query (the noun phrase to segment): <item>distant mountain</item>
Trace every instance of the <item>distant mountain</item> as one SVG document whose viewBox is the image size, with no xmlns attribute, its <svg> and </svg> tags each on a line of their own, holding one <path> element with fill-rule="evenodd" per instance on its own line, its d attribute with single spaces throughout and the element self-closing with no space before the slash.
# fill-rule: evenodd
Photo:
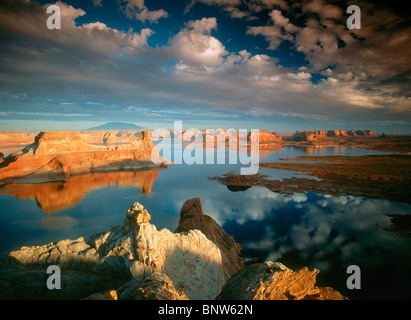
<svg viewBox="0 0 411 320">
<path fill-rule="evenodd" d="M 100 130 L 141 130 L 146 128 L 129 123 L 117 122 L 110 122 L 100 126 L 94 127 L 85 130 L 91 131 Z"/>
</svg>

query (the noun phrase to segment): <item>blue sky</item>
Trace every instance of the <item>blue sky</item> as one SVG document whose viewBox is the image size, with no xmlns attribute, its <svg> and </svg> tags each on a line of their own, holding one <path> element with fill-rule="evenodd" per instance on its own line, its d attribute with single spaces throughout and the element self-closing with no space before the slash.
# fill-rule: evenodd
<svg viewBox="0 0 411 320">
<path fill-rule="evenodd" d="M 21 0 L 6 0 L 0 6 L 0 130 L 73 130 L 84 129 L 111 121 L 129 122 L 151 128 L 172 128 L 174 120 L 182 121 L 185 128 L 217 128 L 266 129 L 279 132 L 293 132 L 299 129 L 371 129 L 378 132 L 411 134 L 410 110 L 411 104 L 411 28 L 407 10 L 394 2 L 303 0 L 299 1 L 277 0 L 179 0 L 167 1 L 145 0 L 91 0 L 58 2 Z M 61 30 L 50 30 L 46 28 L 47 6 L 57 4 L 61 11 Z M 356 4 L 361 10 L 361 29 L 350 30 L 346 28 L 347 6 Z"/>
</svg>

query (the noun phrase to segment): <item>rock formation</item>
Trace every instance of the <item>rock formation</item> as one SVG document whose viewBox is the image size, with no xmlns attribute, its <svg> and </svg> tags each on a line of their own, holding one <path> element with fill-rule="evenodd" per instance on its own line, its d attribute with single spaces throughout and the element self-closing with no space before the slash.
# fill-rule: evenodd
<svg viewBox="0 0 411 320">
<path fill-rule="evenodd" d="M 337 291 L 329 287 L 319 287 L 315 286 L 316 280 L 316 276 L 320 271 L 315 269 L 311 271 L 306 267 L 296 271 L 290 269 L 280 263 L 268 261 L 267 262 L 250 265 L 242 269 L 230 278 L 217 298 L 219 300 L 348 300 Z"/>
<path fill-rule="evenodd" d="M 63 240 L 41 246 L 23 247 L 3 258 L 0 264 L 1 273 L 0 280 L 4 288 L 0 294 L 5 298 L 41 299 L 46 298 L 62 298 L 81 299 L 97 292 L 116 289 L 136 279 L 143 282 L 148 278 L 155 278 L 158 283 L 148 285 L 153 287 L 159 285 L 167 287 L 172 291 L 185 292 L 179 296 L 194 299 L 214 299 L 220 291 L 225 281 L 221 250 L 199 230 L 195 229 L 179 233 L 173 233 L 167 229 L 157 230 L 155 226 L 149 223 L 150 215 L 138 202 L 129 207 L 123 225 L 113 227 L 108 231 L 94 234 L 88 237 L 82 237 L 75 240 Z M 67 290 L 47 290 L 45 278 L 47 275 L 44 269 L 50 265 L 60 265 L 62 272 L 62 284 L 66 284 Z M 83 288 L 80 283 L 90 275 Z M 166 276 L 154 276 L 155 271 Z M 147 295 L 155 300 L 155 293 Z M 124 293 L 124 296 L 130 297 L 131 293 Z M 128 284 L 129 289 L 137 284 Z M 219 243 L 223 243 L 224 239 L 217 239 Z"/>
<path fill-rule="evenodd" d="M 24 146 L 30 144 L 38 133 L 33 132 L 15 131 L 4 131 L 0 130 L 0 146 L 5 147 L 3 146 L 17 145 Z"/>
<path fill-rule="evenodd" d="M 244 267 L 242 260 L 238 255 L 240 247 L 213 219 L 203 214 L 199 199 L 190 199 L 182 207 L 178 232 L 173 233 L 166 229 L 158 231 L 154 225 L 150 224 L 150 214 L 137 202 L 129 207 L 123 225 L 114 226 L 109 230 L 73 240 L 64 240 L 40 246 L 24 247 L 11 252 L 0 260 L 0 299 L 86 299 L 103 300 L 140 299 L 160 300 L 215 299 L 218 295 L 219 299 L 281 299 L 285 298 L 339 299 L 343 297 L 330 288 L 322 289 L 314 287 L 317 270 L 309 271 L 305 268 L 300 272 L 294 272 L 278 263 L 258 264 Z M 61 290 L 49 290 L 46 285 L 48 276 L 46 270 L 49 265 L 59 265 L 61 272 Z"/>
<path fill-rule="evenodd" d="M 206 237 L 215 243 L 221 251 L 225 280 L 228 280 L 232 275 L 243 267 L 244 267 L 244 261 L 239 256 L 241 250 L 241 246 L 235 242 L 233 237 L 227 234 L 216 221 L 209 216 L 204 214 L 202 210 L 201 203 L 199 198 L 195 198 L 186 201 L 181 209 L 179 224 L 175 232 L 179 233 L 182 232 L 187 232 L 190 230 L 197 229 L 206 235 Z"/>
<path fill-rule="evenodd" d="M 5 184 L 17 179 L 20 183 L 24 183 L 52 181 L 66 181 L 69 175 L 78 173 L 104 171 L 121 170 L 133 170 L 160 166 L 154 163 L 160 163 L 169 164 L 169 161 L 160 157 L 152 142 L 149 134 L 143 132 L 138 140 L 126 145 L 121 145 L 113 147 L 91 145 L 84 142 L 81 137 L 73 132 L 41 132 L 36 137 L 34 143 L 17 152 L 6 157 L 0 165 L 0 183 Z"/>
<path fill-rule="evenodd" d="M 308 130 L 297 130 L 295 134 L 291 136 L 290 140 L 297 141 L 315 141 L 319 138 L 325 138 L 346 137 L 350 136 L 353 137 L 358 137 L 373 136 L 373 132 L 370 130 L 312 130 L 314 131 Z"/>
</svg>

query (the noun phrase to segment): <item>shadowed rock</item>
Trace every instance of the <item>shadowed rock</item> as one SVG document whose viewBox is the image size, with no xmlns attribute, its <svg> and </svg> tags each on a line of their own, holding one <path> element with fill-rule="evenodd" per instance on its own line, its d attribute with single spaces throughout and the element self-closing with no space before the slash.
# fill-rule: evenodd
<svg viewBox="0 0 411 320">
<path fill-rule="evenodd" d="M 166 229 L 158 231 L 154 225 L 150 224 L 150 215 L 140 203 L 134 203 L 127 211 L 123 225 L 114 226 L 109 230 L 73 240 L 63 240 L 41 246 L 23 247 L 10 253 L 0 261 L 0 283 L 9 290 L 0 291 L 0 298 L 15 299 L 60 299 L 80 299 L 97 292 L 115 289 L 135 279 L 144 279 L 156 272 L 166 275 L 178 292 L 182 291 L 189 299 L 214 299 L 220 291 L 225 282 L 221 250 L 198 229 L 180 233 L 174 233 Z M 47 290 L 46 285 L 46 268 L 50 265 L 59 265 L 62 270 L 62 290 Z"/>
<path fill-rule="evenodd" d="M 330 287 L 322 288 L 315 286 L 316 276 L 320 271 L 315 269 L 311 271 L 306 267 L 296 271 L 291 270 L 282 264 L 277 262 L 275 263 L 268 261 L 269 262 L 250 265 L 237 272 L 226 284 L 216 300 L 329 300 L 345 300 L 347 299 Z"/>
<path fill-rule="evenodd" d="M 224 268 L 224 274 L 226 281 L 236 272 L 244 266 L 243 260 L 239 256 L 241 249 L 241 245 L 235 242 L 234 238 L 226 233 L 222 227 L 213 219 L 209 216 L 203 213 L 201 203 L 199 198 L 193 198 L 185 202 L 181 208 L 179 224 L 175 232 L 187 232 L 191 230 L 197 229 L 206 235 L 206 237 L 216 244 L 221 251 Z"/>
<path fill-rule="evenodd" d="M 317 270 L 309 271 L 306 267 L 296 273 L 279 263 L 254 264 L 244 268 L 243 260 L 239 257 L 240 247 L 213 219 L 202 212 L 200 199 L 196 198 L 186 201 L 181 210 L 179 225 L 175 233 L 165 229 L 158 231 L 154 225 L 150 224 L 150 215 L 140 203 L 136 202 L 128 208 L 123 225 L 114 226 L 109 230 L 73 240 L 64 240 L 40 246 L 24 247 L 11 252 L 0 260 L 0 299 L 78 299 L 111 300 L 131 299 L 170 300 L 193 300 L 231 299 L 336 299 L 344 298 L 332 288 L 318 288 L 314 286 Z M 61 290 L 49 290 L 46 284 L 49 276 L 45 270 L 51 265 L 59 265 L 61 272 Z"/>
</svg>

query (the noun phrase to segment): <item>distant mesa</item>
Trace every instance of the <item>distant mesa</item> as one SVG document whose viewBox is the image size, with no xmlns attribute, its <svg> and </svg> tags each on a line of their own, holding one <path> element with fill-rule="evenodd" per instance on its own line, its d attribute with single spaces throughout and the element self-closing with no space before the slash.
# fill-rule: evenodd
<svg viewBox="0 0 411 320">
<path fill-rule="evenodd" d="M 370 130 L 313 130 L 315 131 L 309 130 L 297 130 L 295 134 L 288 139 L 295 141 L 315 141 L 319 138 L 328 138 L 349 137 L 363 137 L 372 136 L 375 134 Z"/>
<path fill-rule="evenodd" d="M 108 130 L 142 130 L 146 128 L 139 126 L 138 126 L 131 123 L 117 122 L 110 122 L 105 124 L 87 129 L 85 130 L 88 131 Z"/>
</svg>

